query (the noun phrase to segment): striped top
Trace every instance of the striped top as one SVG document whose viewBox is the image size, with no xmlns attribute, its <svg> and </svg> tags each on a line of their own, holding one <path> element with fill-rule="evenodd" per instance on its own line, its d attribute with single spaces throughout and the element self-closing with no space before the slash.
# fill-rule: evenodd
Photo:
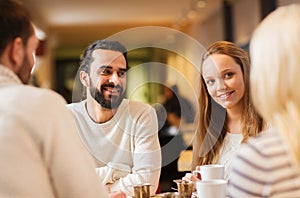
<svg viewBox="0 0 300 198">
<path fill-rule="evenodd" d="M 256 138 L 249 140 L 246 144 L 242 146 L 234 160 L 232 166 L 231 175 L 228 189 L 231 197 L 240 198 L 245 198 L 249 197 L 253 198 L 258 197 L 286 197 L 291 198 L 295 197 L 300 198 L 300 174 L 297 168 L 294 160 L 289 154 L 287 146 L 280 134 L 275 131 L 275 129 L 270 129 L 270 131 L 262 133 Z"/>
</svg>

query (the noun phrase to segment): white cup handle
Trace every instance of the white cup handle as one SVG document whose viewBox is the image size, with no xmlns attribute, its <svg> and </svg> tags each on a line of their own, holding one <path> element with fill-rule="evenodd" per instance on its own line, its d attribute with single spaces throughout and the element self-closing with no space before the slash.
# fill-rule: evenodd
<svg viewBox="0 0 300 198">
<path fill-rule="evenodd" d="M 199 170 L 196 170 L 192 171 L 192 174 L 198 178 L 199 179 L 201 179 L 201 171 Z"/>
</svg>

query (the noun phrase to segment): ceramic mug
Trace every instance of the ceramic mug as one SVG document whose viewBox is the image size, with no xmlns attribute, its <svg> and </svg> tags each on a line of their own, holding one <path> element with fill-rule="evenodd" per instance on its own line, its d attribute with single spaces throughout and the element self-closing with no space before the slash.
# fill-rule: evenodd
<svg viewBox="0 0 300 198">
<path fill-rule="evenodd" d="M 196 170 L 191 173 L 196 176 L 202 180 L 217 179 L 224 179 L 224 169 L 225 169 L 224 165 L 218 164 L 212 164 L 208 165 L 204 165 L 200 166 L 200 170 Z M 199 173 L 200 175 L 202 177 L 199 177 Z"/>
<path fill-rule="evenodd" d="M 225 198 L 226 194 L 226 188 L 227 184 L 226 180 L 218 179 L 213 179 L 209 180 L 202 180 L 196 181 L 196 186 L 197 196 L 200 198 Z"/>
</svg>

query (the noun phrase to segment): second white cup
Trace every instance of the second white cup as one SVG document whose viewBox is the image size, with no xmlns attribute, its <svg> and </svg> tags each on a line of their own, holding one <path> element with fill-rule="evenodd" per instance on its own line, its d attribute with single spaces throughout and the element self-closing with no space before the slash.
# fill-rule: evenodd
<svg viewBox="0 0 300 198">
<path fill-rule="evenodd" d="M 196 181 L 196 185 L 197 195 L 199 198 L 225 198 L 226 194 L 226 187 L 227 183 L 225 180 L 217 179 L 214 179 L 210 180 L 202 180 Z"/>
</svg>

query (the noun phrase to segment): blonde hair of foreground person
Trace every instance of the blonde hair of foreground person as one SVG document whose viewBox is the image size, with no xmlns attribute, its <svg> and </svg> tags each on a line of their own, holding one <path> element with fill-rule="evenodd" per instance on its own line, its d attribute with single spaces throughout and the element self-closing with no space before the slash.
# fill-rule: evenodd
<svg viewBox="0 0 300 198">
<path fill-rule="evenodd" d="M 199 89 L 200 89 L 199 94 L 199 123 L 193 145 L 193 151 L 192 170 L 197 166 L 207 164 L 217 163 L 219 158 L 219 154 L 227 132 L 226 125 L 226 110 L 224 109 L 213 100 L 208 93 L 204 79 L 201 77 Z M 242 99 L 243 106 L 242 115 L 242 128 L 243 142 L 245 142 L 249 137 L 257 135 L 264 127 L 264 121 L 258 114 L 254 108 L 249 94 L 250 90 L 249 88 L 250 80 L 250 64 L 249 57 L 246 51 L 245 51 L 233 43 L 225 41 L 218 41 L 209 46 L 206 53 L 203 56 L 200 70 L 202 73 L 202 68 L 204 61 L 208 59 L 210 55 L 217 54 L 221 54 L 229 56 L 234 59 L 235 62 L 239 64 L 243 72 L 243 74 L 245 89 L 244 95 Z"/>
<path fill-rule="evenodd" d="M 300 81 L 299 77 L 300 73 L 300 5 L 295 5 L 286 6 L 279 8 L 268 16 L 258 27 L 255 32 L 251 41 L 250 51 L 253 66 L 251 70 L 251 92 L 253 96 L 253 102 L 262 116 L 283 135 L 295 158 L 300 172 L 300 91 L 299 87 Z"/>
</svg>

